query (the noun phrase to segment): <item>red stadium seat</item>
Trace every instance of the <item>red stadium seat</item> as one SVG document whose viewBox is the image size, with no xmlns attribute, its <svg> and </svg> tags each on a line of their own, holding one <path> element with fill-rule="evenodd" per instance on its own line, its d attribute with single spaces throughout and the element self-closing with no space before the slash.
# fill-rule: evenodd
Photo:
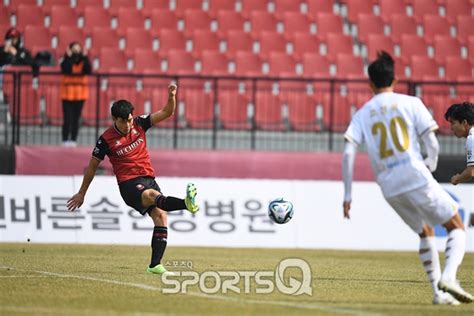
<svg viewBox="0 0 474 316">
<path fill-rule="evenodd" d="M 255 122 L 257 129 L 263 130 L 276 131 L 284 131 L 287 127 L 283 118 L 283 109 L 281 100 L 279 94 L 274 91 L 273 90 L 269 82 L 263 82 L 260 87 L 257 87 L 255 105 Z"/>
<path fill-rule="evenodd" d="M 228 31 L 233 30 L 241 31 L 241 33 L 244 29 L 244 24 L 245 20 L 241 13 L 240 12 L 230 11 L 219 11 L 217 14 L 218 31 L 225 35 Z"/>
<path fill-rule="evenodd" d="M 94 27 L 91 34 L 92 46 L 95 49 L 99 49 L 104 47 L 108 47 L 113 48 L 118 50 L 119 46 L 119 37 L 115 29 L 111 29 L 107 27 Z"/>
<path fill-rule="evenodd" d="M 458 57 L 448 56 L 446 59 L 445 67 L 446 69 L 446 79 L 452 81 L 474 81 L 473 72 L 473 67 L 467 59 L 462 59 Z"/>
<path fill-rule="evenodd" d="M 102 72 L 127 72 L 127 58 L 124 52 L 112 47 L 100 47 L 99 57 L 100 65 L 99 67 Z"/>
<path fill-rule="evenodd" d="M 249 106 L 251 99 L 250 82 L 234 80 L 220 80 L 218 83 L 218 100 L 220 117 L 220 122 L 225 129 L 240 129 L 247 130 L 252 127 L 251 120 L 249 113 Z"/>
<path fill-rule="evenodd" d="M 0 9 L 0 25 L 10 26 L 10 13 L 7 7 L 3 6 L 1 6 Z M 3 35 L 4 35 L 4 33 L 0 33 Z"/>
<path fill-rule="evenodd" d="M 414 18 L 405 14 L 395 14 L 390 17 L 390 27 L 391 31 L 390 35 L 392 39 L 395 43 L 400 43 L 402 35 L 406 34 L 411 35 L 417 35 L 417 26 L 416 22 Z"/>
<path fill-rule="evenodd" d="M 137 73 L 148 73 L 148 74 L 152 73 L 156 74 L 157 73 L 161 73 L 161 64 L 160 57 L 158 53 L 149 49 L 139 48 L 134 49 L 134 72 Z"/>
<path fill-rule="evenodd" d="M 220 13 L 218 12 L 227 11 L 235 11 L 236 6 L 236 2 L 233 0 L 210 0 L 209 8 L 209 12 L 212 16 L 216 16 Z"/>
<path fill-rule="evenodd" d="M 253 44 L 253 40 L 249 33 L 245 33 L 240 31 L 229 31 L 226 37 L 227 51 L 230 56 L 234 56 L 237 51 L 246 51 L 250 53 L 252 52 Z"/>
<path fill-rule="evenodd" d="M 26 25 L 45 26 L 43 12 L 41 8 L 35 5 L 19 4 L 16 15 L 17 18 L 16 23 L 16 27 L 23 30 Z"/>
<path fill-rule="evenodd" d="M 297 76 L 296 69 L 296 63 L 293 57 L 283 52 L 278 52 L 274 51 L 269 53 L 269 60 L 268 58 L 269 66 L 269 71 L 268 75 L 274 77 L 287 77 L 294 78 Z"/>
<path fill-rule="evenodd" d="M 460 42 L 463 43 L 467 44 L 468 42 L 468 37 L 473 34 L 472 29 L 472 28 L 474 24 L 474 17 L 472 16 L 457 16 L 457 22 L 456 26 L 457 32 L 457 37 Z"/>
<path fill-rule="evenodd" d="M 17 13 L 18 9 L 18 8 L 20 5 L 37 6 L 37 0 L 10 0 L 9 8 L 11 12 L 16 13 Z"/>
<path fill-rule="evenodd" d="M 343 24 L 342 19 L 340 16 L 329 13 L 324 12 L 320 12 L 315 15 L 315 19 L 317 26 L 317 34 L 322 40 L 330 33 L 338 33 L 343 34 Z"/>
<path fill-rule="evenodd" d="M 319 38 L 306 32 L 298 32 L 293 34 L 292 39 L 294 55 L 298 58 L 301 58 L 302 55 L 306 53 L 319 53 L 320 43 Z"/>
<path fill-rule="evenodd" d="M 117 12 L 118 24 L 118 31 L 122 33 L 126 32 L 126 29 L 131 27 L 145 29 L 145 18 L 142 14 L 141 11 L 125 7 L 120 7 Z"/>
<path fill-rule="evenodd" d="M 413 9 L 413 15 L 418 22 L 422 20 L 425 15 L 438 15 L 439 17 L 439 9 L 438 4 L 436 0 L 410 0 L 412 1 Z"/>
<path fill-rule="evenodd" d="M 302 0 L 274 0 L 273 2 L 275 6 L 275 12 L 278 14 L 282 14 L 290 12 L 300 12 L 301 8 L 301 5 L 305 2 Z"/>
<path fill-rule="evenodd" d="M 42 7 L 43 11 L 46 15 L 50 15 L 52 10 L 52 7 L 55 6 L 63 7 L 68 6 L 66 7 L 71 7 L 71 1 L 69 0 L 43 0 Z"/>
<path fill-rule="evenodd" d="M 235 55 L 235 64 L 236 68 L 235 75 L 240 76 L 262 76 L 262 61 L 259 56 L 252 53 L 248 51 L 237 51 Z"/>
<path fill-rule="evenodd" d="M 311 32 L 311 22 L 307 15 L 296 12 L 284 12 L 282 16 L 284 25 L 284 30 L 286 34 L 290 35 L 296 32 Z"/>
<path fill-rule="evenodd" d="M 69 6 L 63 5 L 52 5 L 50 12 L 51 23 L 49 27 L 52 33 L 57 34 L 60 26 L 64 26 L 77 27 L 78 16 L 75 10 Z"/>
<path fill-rule="evenodd" d="M 178 30 L 178 18 L 173 11 L 165 9 L 156 8 L 151 11 L 151 15 L 152 33 L 159 33 L 162 29 L 167 29 Z"/>
<path fill-rule="evenodd" d="M 22 82 L 20 89 L 19 120 L 19 124 L 32 125 L 39 125 L 43 123 L 41 116 L 40 101 L 40 96 L 38 87 L 32 85 L 32 81 L 31 68 L 26 66 L 14 66 L 6 65 L 3 70 L 6 71 L 14 71 L 29 72 L 21 76 Z M 12 98 L 13 94 L 13 76 L 9 75 L 4 75 L 3 80 L 3 88 L 4 94 Z M 17 112 L 16 114 L 12 108 L 12 117 L 16 122 Z"/>
<path fill-rule="evenodd" d="M 407 14 L 405 1 L 382 0 L 381 0 L 379 0 L 380 6 L 380 14 L 382 18 L 385 22 L 389 21 L 393 15 L 405 15 Z"/>
<path fill-rule="evenodd" d="M 216 33 L 209 30 L 194 30 L 192 39 L 193 45 L 193 50 L 196 54 L 200 54 L 201 51 L 206 50 L 219 50 L 219 39 Z"/>
<path fill-rule="evenodd" d="M 242 6 L 241 11 L 247 14 L 251 14 L 253 12 L 259 11 L 264 12 L 268 12 L 268 1 L 266 0 L 257 1 L 253 0 L 241 0 L 241 4 Z"/>
<path fill-rule="evenodd" d="M 378 51 L 383 50 L 390 54 L 393 57 L 395 57 L 394 48 L 395 46 L 391 38 L 391 37 L 386 36 L 381 34 L 370 34 L 367 39 L 367 43 L 368 59 L 371 61 L 376 59 Z"/>
<path fill-rule="evenodd" d="M 41 78 L 39 82 L 39 93 L 42 98 L 44 98 L 45 106 L 45 112 L 47 120 L 47 124 L 52 125 L 62 125 L 63 121 L 63 117 L 62 102 L 60 95 L 60 76 L 53 75 L 49 75 L 41 74 Z"/>
<path fill-rule="evenodd" d="M 214 50 L 203 50 L 201 53 L 201 72 L 203 75 L 224 76 L 229 76 L 228 67 L 228 60 L 225 54 L 219 52 Z"/>
<path fill-rule="evenodd" d="M 423 16 L 423 26 L 424 34 L 423 36 L 428 44 L 433 44 L 435 35 L 443 35 L 450 36 L 450 25 L 447 19 L 443 17 L 436 15 L 430 15 L 428 14 Z"/>
<path fill-rule="evenodd" d="M 350 36 L 339 33 L 327 33 L 325 41 L 327 48 L 327 56 L 331 61 L 335 60 L 338 54 L 353 54 L 353 46 L 352 39 Z"/>
<path fill-rule="evenodd" d="M 360 22 L 360 19 L 357 17 L 361 14 L 368 16 L 369 15 L 374 15 L 374 10 L 372 1 L 347 0 L 344 1 L 347 7 L 348 14 L 348 18 L 351 23 Z"/>
<path fill-rule="evenodd" d="M 167 73 L 174 75 L 190 75 L 196 73 L 195 68 L 195 61 L 191 53 L 181 50 L 172 49 L 168 52 L 167 57 L 168 66 Z"/>
<path fill-rule="evenodd" d="M 170 29 L 161 29 L 158 35 L 159 43 L 159 51 L 161 55 L 167 54 L 169 50 L 173 49 L 178 50 L 185 50 L 186 44 L 185 38 L 183 33 L 179 31 Z"/>
<path fill-rule="evenodd" d="M 411 56 L 411 65 L 410 63 L 411 71 L 411 80 L 439 80 L 439 73 L 438 66 L 434 59 L 424 56 L 419 56 L 413 55 L 415 56 Z"/>
<path fill-rule="evenodd" d="M 175 9 L 179 16 L 182 12 L 183 12 L 188 9 L 197 9 L 202 10 L 203 8 L 203 1 L 201 0 L 176 0 L 176 9 Z"/>
<path fill-rule="evenodd" d="M 265 58 L 272 52 L 286 52 L 286 48 L 287 42 L 284 36 L 280 33 L 272 31 L 262 31 L 259 35 L 258 41 L 260 45 L 260 57 Z"/>
<path fill-rule="evenodd" d="M 191 32 L 198 29 L 207 30 L 211 30 L 211 18 L 207 12 L 200 9 L 186 9 L 184 12 L 184 26 L 186 31 Z"/>
<path fill-rule="evenodd" d="M 467 41 L 468 47 L 468 57 L 471 64 L 474 64 L 474 35 L 472 35 L 468 37 L 468 43 Z"/>
<path fill-rule="evenodd" d="M 301 82 L 282 82 L 280 86 L 281 90 L 281 101 L 288 106 L 288 120 L 292 130 L 307 132 L 308 131 L 312 132 L 321 130 L 322 126 L 322 122 L 320 118 L 318 118 L 318 111 L 321 111 L 321 107 L 322 107 L 316 99 L 314 93 L 309 93 L 307 86 L 307 83 Z"/>
<path fill-rule="evenodd" d="M 107 9 L 97 6 L 94 7 L 88 6 L 84 8 L 84 30 L 91 30 L 97 27 L 107 28 L 111 28 L 111 17 Z"/>
<path fill-rule="evenodd" d="M 472 18 L 472 13 L 474 8 L 472 2 L 468 0 L 450 0 L 445 2 L 446 8 L 446 16 L 450 22 L 456 22 L 456 19 L 459 19 L 459 17 L 464 16 L 471 16 Z"/>
<path fill-rule="evenodd" d="M 308 12 L 310 15 L 314 15 L 320 12 L 332 13 L 333 11 L 333 3 L 332 1 L 322 0 L 306 0 L 306 2 L 308 6 Z"/>
<path fill-rule="evenodd" d="M 169 11 L 170 7 L 170 1 L 168 0 L 143 0 L 143 4 L 142 11 L 146 13 L 151 12 L 156 9 L 165 10 Z"/>
<path fill-rule="evenodd" d="M 153 39 L 150 33 L 146 30 L 142 28 L 136 28 L 130 27 L 126 29 L 125 37 L 126 43 L 126 52 L 132 55 L 136 48 L 153 49 Z"/>
<path fill-rule="evenodd" d="M 326 56 L 321 55 L 318 53 L 312 52 L 308 52 L 303 54 L 303 60 L 302 58 L 303 68 L 303 72 L 304 76 L 312 78 L 316 77 L 325 78 L 330 78 L 330 63 Z"/>
<path fill-rule="evenodd" d="M 461 45 L 456 38 L 452 38 L 451 36 L 439 35 L 440 36 L 435 36 L 434 41 L 434 56 L 437 62 L 440 63 L 444 62 L 448 56 L 452 56 L 456 57 L 461 58 Z"/>
<path fill-rule="evenodd" d="M 109 13 L 113 16 L 115 16 L 120 15 L 119 11 L 122 10 L 127 11 L 131 11 L 131 12 L 135 11 L 136 8 L 137 10 L 137 1 L 135 0 L 110 0 L 110 4 L 108 8 Z M 136 25 L 132 25 L 130 26 L 134 26 Z"/>
<path fill-rule="evenodd" d="M 366 43 L 370 34 L 375 34 L 384 35 L 384 24 L 382 19 L 378 16 L 372 14 L 360 13 L 357 18 L 357 33 L 359 40 Z"/>
<path fill-rule="evenodd" d="M 271 13 L 263 11 L 253 11 L 250 13 L 250 17 L 251 27 L 252 33 L 257 34 L 263 31 L 277 31 L 277 25 L 278 21 L 275 16 Z"/>
<path fill-rule="evenodd" d="M 90 7 L 91 9 L 96 8 L 100 10 L 100 9 L 104 8 L 103 5 L 103 1 L 91 0 L 79 0 L 81 1 L 76 1 L 76 11 L 78 14 L 83 16 L 87 7 Z M 92 24 L 91 27 L 93 26 Z"/>
<path fill-rule="evenodd" d="M 26 25 L 24 32 L 24 42 L 27 47 L 41 47 L 44 49 L 51 50 L 51 35 L 48 28 L 40 26 L 30 25 Z"/>
<path fill-rule="evenodd" d="M 423 38 L 415 35 L 410 35 L 402 35 L 400 47 L 402 59 L 406 63 L 410 61 L 411 56 L 415 55 L 424 56 L 428 56 L 428 48 L 426 43 Z"/>
<path fill-rule="evenodd" d="M 353 79 L 357 79 L 366 78 L 364 74 L 364 65 L 362 59 L 351 54 L 346 54 L 342 53 L 337 55 L 336 60 L 337 70 L 336 75 L 338 78 L 349 79 L 347 78 Z"/>
<path fill-rule="evenodd" d="M 179 81 L 180 88 L 179 101 L 184 101 L 185 119 L 188 127 L 195 128 L 206 128 L 208 129 L 213 127 L 215 109 L 214 108 L 215 104 L 213 88 L 212 87 L 212 81 L 208 81 L 200 79 L 183 79 Z"/>
</svg>

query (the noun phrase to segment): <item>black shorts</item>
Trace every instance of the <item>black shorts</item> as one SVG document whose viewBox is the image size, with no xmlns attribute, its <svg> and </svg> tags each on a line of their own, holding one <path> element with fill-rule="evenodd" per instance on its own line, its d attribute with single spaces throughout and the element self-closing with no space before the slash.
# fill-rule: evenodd
<svg viewBox="0 0 474 316">
<path fill-rule="evenodd" d="M 155 206 L 144 208 L 142 204 L 142 192 L 148 189 L 153 189 L 161 193 L 161 190 L 154 178 L 150 177 L 139 177 L 120 183 L 119 186 L 120 192 L 122 197 L 126 204 L 130 206 L 139 212 L 143 215 L 150 212 Z"/>
</svg>

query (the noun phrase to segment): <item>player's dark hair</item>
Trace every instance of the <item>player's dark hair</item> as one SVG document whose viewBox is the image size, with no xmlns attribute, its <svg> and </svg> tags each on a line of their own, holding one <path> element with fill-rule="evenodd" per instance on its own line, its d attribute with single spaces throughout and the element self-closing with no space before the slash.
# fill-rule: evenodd
<svg viewBox="0 0 474 316">
<path fill-rule="evenodd" d="M 134 108 L 132 104 L 128 101 L 123 99 L 115 102 L 113 104 L 111 108 L 111 115 L 116 118 L 121 118 L 125 120 L 128 120 L 130 113 L 133 117 L 133 112 Z"/>
<path fill-rule="evenodd" d="M 448 108 L 445 114 L 445 118 L 448 122 L 451 119 L 459 122 L 463 122 L 465 119 L 469 125 L 474 125 L 474 104 L 466 101 L 461 103 L 453 104 Z"/>
<path fill-rule="evenodd" d="M 372 81 L 376 88 L 382 88 L 391 86 L 395 78 L 394 73 L 394 61 L 392 57 L 387 52 L 383 51 L 379 51 L 377 54 L 377 59 L 370 64 L 368 68 L 368 72 L 370 80 Z"/>
</svg>

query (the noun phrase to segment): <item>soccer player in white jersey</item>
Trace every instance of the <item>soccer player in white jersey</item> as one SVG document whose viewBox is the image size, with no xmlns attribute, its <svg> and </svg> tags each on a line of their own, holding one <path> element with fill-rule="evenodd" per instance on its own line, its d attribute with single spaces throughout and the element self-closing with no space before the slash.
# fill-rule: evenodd
<svg viewBox="0 0 474 316">
<path fill-rule="evenodd" d="M 370 64 L 368 69 L 370 85 L 375 95 L 355 113 L 344 136 L 346 140 L 343 155 L 343 169 L 344 191 L 343 211 L 345 218 L 350 218 L 352 179 L 354 160 L 358 146 L 365 142 L 376 179 L 386 200 L 410 228 L 420 236 L 419 256 L 430 281 L 434 293 L 433 304 L 450 304 L 457 305 L 461 302 L 468 303 L 473 301 L 472 295 L 462 289 L 456 279 L 457 270 L 461 263 L 465 252 L 465 233 L 463 223 L 458 211 L 458 205 L 430 174 L 436 169 L 439 149 L 439 144 L 434 133 L 438 126 L 420 99 L 415 97 L 393 92 L 395 82 L 394 71 L 394 61 L 388 53 L 381 51 L 378 55 L 377 59 Z M 446 247 L 446 268 L 441 272 L 439 258 L 435 243 L 433 226 L 441 223 L 448 231 L 448 241 Z M 418 138 L 424 143 L 428 156 L 423 159 Z"/>
<path fill-rule="evenodd" d="M 474 125 L 474 104 L 467 102 L 456 104 L 450 106 L 445 114 L 445 119 L 451 123 L 451 128 L 457 138 L 466 138 L 465 148 L 467 157 L 466 161 L 467 165 L 465 169 L 459 174 L 453 175 L 450 182 L 454 185 L 471 180 L 474 176 Z"/>
</svg>

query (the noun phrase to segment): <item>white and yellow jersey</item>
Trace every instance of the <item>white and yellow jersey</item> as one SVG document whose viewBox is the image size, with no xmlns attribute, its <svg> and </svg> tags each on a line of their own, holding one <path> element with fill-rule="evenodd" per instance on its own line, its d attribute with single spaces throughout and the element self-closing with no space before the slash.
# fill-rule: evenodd
<svg viewBox="0 0 474 316">
<path fill-rule="evenodd" d="M 344 136 L 347 140 L 358 145 L 366 142 L 368 152 L 377 182 L 380 186 L 385 197 L 389 198 L 421 187 L 434 180 L 430 172 L 423 162 L 418 137 L 430 131 L 436 130 L 438 126 L 425 106 L 419 98 L 392 92 L 384 92 L 376 95 L 355 113 L 349 126 Z"/>
</svg>

